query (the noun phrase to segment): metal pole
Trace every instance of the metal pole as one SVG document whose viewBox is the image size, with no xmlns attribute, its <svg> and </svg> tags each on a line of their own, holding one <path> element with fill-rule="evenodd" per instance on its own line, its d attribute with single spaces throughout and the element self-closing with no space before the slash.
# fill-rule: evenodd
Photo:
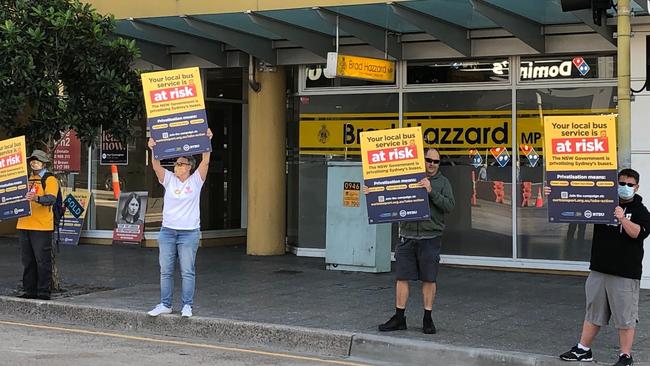
<svg viewBox="0 0 650 366">
<path fill-rule="evenodd" d="M 522 259 L 519 250 L 518 208 L 519 206 L 517 201 L 519 182 L 519 157 L 518 146 L 519 142 L 517 120 L 518 107 L 517 102 L 517 88 L 519 83 L 520 67 L 521 61 L 519 57 L 514 56 L 508 58 L 510 71 L 509 75 L 511 94 L 511 127 L 510 125 L 512 158 L 511 159 L 511 201 L 512 249 L 512 260 Z M 486 149 L 485 160 L 485 168 L 487 174 L 488 160 L 488 149 Z"/>
<path fill-rule="evenodd" d="M 631 87 L 630 80 L 630 42 L 631 32 L 630 17 L 631 13 L 630 0 L 619 0 L 617 4 L 617 43 L 618 107 L 617 139 L 618 143 L 618 163 L 619 167 L 631 167 L 631 102 L 630 91 Z"/>
</svg>

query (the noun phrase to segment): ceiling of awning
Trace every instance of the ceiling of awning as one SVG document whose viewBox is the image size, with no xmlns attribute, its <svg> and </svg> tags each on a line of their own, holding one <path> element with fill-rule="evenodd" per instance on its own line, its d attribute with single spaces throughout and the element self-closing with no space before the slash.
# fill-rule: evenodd
<svg viewBox="0 0 650 366">
<path fill-rule="evenodd" d="M 338 25 L 341 44 L 365 46 L 395 59 L 402 59 L 405 52 L 403 47 L 408 40 L 428 40 L 438 42 L 462 57 L 476 57 L 472 32 L 484 30 L 495 30 L 528 46 L 532 53 L 544 54 L 547 50 L 549 28 L 565 25 L 583 25 L 579 33 L 591 32 L 614 44 L 614 27 L 605 25 L 598 28 L 590 19 L 591 12 L 563 12 L 559 0 L 416 0 L 388 3 L 291 9 L 264 11 L 127 19 L 119 20 L 115 34 L 147 43 L 148 48 L 165 47 L 168 52 L 180 52 L 193 54 L 220 66 L 225 66 L 227 52 L 240 50 L 272 64 L 277 64 L 279 49 L 300 50 L 322 58 L 334 50 Z M 648 14 L 646 0 L 632 0 L 633 10 L 637 16 Z M 147 59 L 147 53 L 143 51 L 143 59 Z"/>
</svg>

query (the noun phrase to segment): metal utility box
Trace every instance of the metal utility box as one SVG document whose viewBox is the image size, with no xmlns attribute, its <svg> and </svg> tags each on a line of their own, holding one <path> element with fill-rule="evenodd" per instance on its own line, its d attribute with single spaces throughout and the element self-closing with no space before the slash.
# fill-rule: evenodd
<svg viewBox="0 0 650 366">
<path fill-rule="evenodd" d="M 363 190 L 362 168 L 360 162 L 328 162 L 327 188 L 326 239 L 326 262 L 328 270 L 339 270 L 369 272 L 390 272 L 391 268 L 390 254 L 391 236 L 391 224 L 369 225 L 365 197 Z"/>
</svg>

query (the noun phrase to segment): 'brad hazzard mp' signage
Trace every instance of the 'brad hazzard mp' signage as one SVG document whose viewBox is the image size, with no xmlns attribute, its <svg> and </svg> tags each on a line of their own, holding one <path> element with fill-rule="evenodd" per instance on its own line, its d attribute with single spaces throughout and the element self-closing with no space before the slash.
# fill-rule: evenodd
<svg viewBox="0 0 650 366">
<path fill-rule="evenodd" d="M 335 77 L 350 78 L 375 81 L 389 83 L 393 83 L 395 79 L 395 62 L 389 60 L 339 54 L 335 52 L 329 52 L 327 59 L 327 66 L 324 71 L 324 75 L 331 78 Z"/>
</svg>

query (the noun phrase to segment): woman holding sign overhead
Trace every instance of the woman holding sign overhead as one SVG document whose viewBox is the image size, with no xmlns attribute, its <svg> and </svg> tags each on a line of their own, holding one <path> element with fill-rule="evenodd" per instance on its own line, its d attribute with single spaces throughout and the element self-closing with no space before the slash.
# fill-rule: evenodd
<svg viewBox="0 0 650 366">
<path fill-rule="evenodd" d="M 161 288 L 160 303 L 147 314 L 151 316 L 157 316 L 161 314 L 168 314 L 172 312 L 173 279 L 176 259 L 179 259 L 182 282 L 182 305 L 181 316 L 191 318 L 195 285 L 195 260 L 200 238 L 200 197 L 201 189 L 207 176 L 210 158 L 210 152 L 203 152 L 201 161 L 195 171 L 191 173 L 197 163 L 192 156 L 181 156 L 176 159 L 173 173 L 161 166 L 160 161 L 152 157 L 152 166 L 160 183 L 165 189 L 163 204 L 162 227 L 158 237 L 160 272 L 160 284 Z M 156 142 L 150 137 L 148 145 L 152 152 Z M 208 128 L 207 133 L 208 138 L 212 139 L 213 133 Z"/>
</svg>

